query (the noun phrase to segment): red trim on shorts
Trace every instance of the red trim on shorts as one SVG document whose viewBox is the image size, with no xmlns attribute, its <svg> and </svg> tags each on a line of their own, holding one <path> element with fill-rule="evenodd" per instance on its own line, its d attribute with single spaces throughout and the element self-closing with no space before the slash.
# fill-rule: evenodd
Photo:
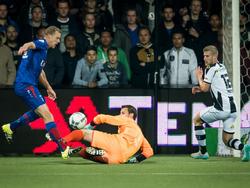
<svg viewBox="0 0 250 188">
<path fill-rule="evenodd" d="M 36 98 L 37 98 L 37 95 L 36 94 L 33 86 L 28 86 L 26 89 L 31 91 L 32 95 Z"/>
</svg>

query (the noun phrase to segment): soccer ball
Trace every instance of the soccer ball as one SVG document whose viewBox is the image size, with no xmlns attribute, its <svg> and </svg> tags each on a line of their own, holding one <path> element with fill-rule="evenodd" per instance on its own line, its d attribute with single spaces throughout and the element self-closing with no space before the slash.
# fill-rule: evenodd
<svg viewBox="0 0 250 188">
<path fill-rule="evenodd" d="M 71 128 L 76 129 L 83 129 L 84 127 L 87 123 L 87 119 L 85 115 L 86 114 L 84 114 L 80 112 L 76 112 L 72 114 L 69 118 L 69 124 Z"/>
</svg>

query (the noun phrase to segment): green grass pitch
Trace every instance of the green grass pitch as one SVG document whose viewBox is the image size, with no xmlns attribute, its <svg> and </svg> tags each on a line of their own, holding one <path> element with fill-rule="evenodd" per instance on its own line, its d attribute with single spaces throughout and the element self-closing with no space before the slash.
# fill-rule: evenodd
<svg viewBox="0 0 250 188">
<path fill-rule="evenodd" d="M 241 162 L 239 158 L 224 157 L 211 157 L 207 160 L 199 160 L 193 159 L 186 155 L 157 155 L 140 164 L 108 165 L 94 163 L 78 157 L 73 157 L 65 161 L 59 157 L 0 157 L 0 188 L 81 188 L 88 188 L 154 188 L 211 188 L 246 188 L 250 186 L 250 162 Z"/>
</svg>

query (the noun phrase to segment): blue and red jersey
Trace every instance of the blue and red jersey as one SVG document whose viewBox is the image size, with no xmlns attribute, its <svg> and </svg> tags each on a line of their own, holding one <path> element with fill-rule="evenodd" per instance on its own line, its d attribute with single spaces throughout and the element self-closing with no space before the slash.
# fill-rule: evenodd
<svg viewBox="0 0 250 188">
<path fill-rule="evenodd" d="M 37 86 L 39 79 L 40 74 L 46 62 L 48 45 L 46 41 L 47 40 L 40 39 L 42 40 L 37 40 L 33 41 L 36 47 L 35 49 L 31 49 L 29 50 L 24 54 L 23 54 L 22 58 L 17 74 L 15 82 L 15 84 L 19 84 L 32 85 Z"/>
</svg>

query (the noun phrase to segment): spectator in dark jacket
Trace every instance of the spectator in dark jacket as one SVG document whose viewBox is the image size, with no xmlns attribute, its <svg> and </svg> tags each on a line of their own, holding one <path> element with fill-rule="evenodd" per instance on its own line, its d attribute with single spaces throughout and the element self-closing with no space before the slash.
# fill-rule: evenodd
<svg viewBox="0 0 250 188">
<path fill-rule="evenodd" d="M 130 54 L 130 58 L 131 62 L 130 63 L 132 74 L 131 83 L 133 87 L 138 88 L 149 88 L 153 87 L 154 77 L 155 68 L 154 57 L 154 50 L 153 45 L 150 40 L 151 38 L 151 33 L 148 27 L 141 27 L 139 31 L 139 42 L 136 46 L 131 49 Z"/>
<path fill-rule="evenodd" d="M 140 25 L 136 10 L 131 8 L 126 11 L 126 20 L 124 24 L 120 24 L 116 25 L 116 31 L 114 37 L 114 44 L 118 47 L 122 49 L 126 53 L 127 57 L 128 60 L 129 58 L 129 53 L 132 47 L 136 45 L 139 41 L 138 31 L 141 25 Z"/>
<path fill-rule="evenodd" d="M 17 69 L 21 60 L 22 55 L 18 55 L 18 51 L 20 47 L 20 44 L 18 40 L 18 34 L 19 34 L 15 26 L 11 25 L 10 24 L 7 28 L 6 33 L 6 39 L 7 39 L 5 44 L 11 49 L 14 60 L 14 61 L 16 68 Z"/>
<path fill-rule="evenodd" d="M 118 60 L 118 49 L 115 47 L 110 47 L 108 50 L 108 62 L 107 62 L 102 66 L 104 66 L 104 70 L 108 79 L 108 86 L 111 87 L 118 87 L 125 86 L 128 84 L 128 80 L 126 71 L 124 66 Z"/>
<path fill-rule="evenodd" d="M 69 34 L 65 36 L 64 40 L 66 51 L 62 54 L 63 58 L 64 65 L 65 69 L 64 74 L 63 85 L 67 86 L 71 86 L 74 78 L 76 66 L 78 61 L 80 60 L 81 56 L 78 51 L 76 45 L 76 40 L 74 35 Z"/>
<path fill-rule="evenodd" d="M 157 25 L 153 32 L 153 34 L 155 40 L 157 35 L 157 40 L 158 41 L 154 41 L 154 45 L 155 44 L 158 51 L 158 55 L 160 56 L 166 51 L 172 48 L 173 46 L 172 39 L 172 35 L 175 30 L 180 30 L 181 28 L 181 26 L 177 25 L 174 21 L 175 13 L 173 7 L 168 5 L 165 5 L 163 8 L 161 13 L 162 17 L 163 20 Z M 156 42 L 157 42 L 157 46 L 156 43 Z"/>
<path fill-rule="evenodd" d="M 22 25 L 21 30 L 25 32 L 21 32 L 20 35 L 21 45 L 27 42 L 35 40 L 38 32 L 38 29 L 41 27 L 46 27 L 47 25 L 47 23 L 45 22 L 43 22 L 42 12 L 42 8 L 39 6 L 34 6 L 31 11 L 31 19 L 29 23 L 25 24 Z"/>
<path fill-rule="evenodd" d="M 79 48 L 81 54 L 84 55 L 86 54 L 86 50 L 89 46 L 93 46 L 93 45 L 97 46 L 99 42 L 99 39 L 100 37 L 95 28 L 95 15 L 92 13 L 87 13 L 83 18 L 83 27 L 84 27 L 83 31 L 77 38 L 77 44 Z"/>
<path fill-rule="evenodd" d="M 49 25 L 53 25 L 56 26 L 61 29 L 61 40 L 59 48 L 62 53 L 65 51 L 64 41 L 64 37 L 68 34 L 70 33 L 76 35 L 80 33 L 80 30 L 75 19 L 75 17 L 69 15 L 70 7 L 69 0 L 60 0 L 56 2 L 57 8 L 58 16 L 49 23 Z"/>
<path fill-rule="evenodd" d="M 16 22 L 11 19 L 8 15 L 8 7 L 6 3 L 0 1 L 0 32 L 6 32 L 6 28 L 7 30 L 8 25 L 12 25 L 16 27 L 17 29 L 18 27 L 18 26 Z"/>
<path fill-rule="evenodd" d="M 197 57 L 198 63 L 198 65 L 202 65 L 203 58 L 203 54 L 201 44 L 201 37 L 204 33 L 206 31 L 209 29 L 208 21 L 207 17 L 203 14 L 202 7 L 202 1 L 200 0 L 192 0 L 191 3 L 190 8 L 190 12 L 182 16 L 182 26 L 185 30 L 187 33 L 185 44 L 188 47 L 194 50 Z"/>
</svg>

